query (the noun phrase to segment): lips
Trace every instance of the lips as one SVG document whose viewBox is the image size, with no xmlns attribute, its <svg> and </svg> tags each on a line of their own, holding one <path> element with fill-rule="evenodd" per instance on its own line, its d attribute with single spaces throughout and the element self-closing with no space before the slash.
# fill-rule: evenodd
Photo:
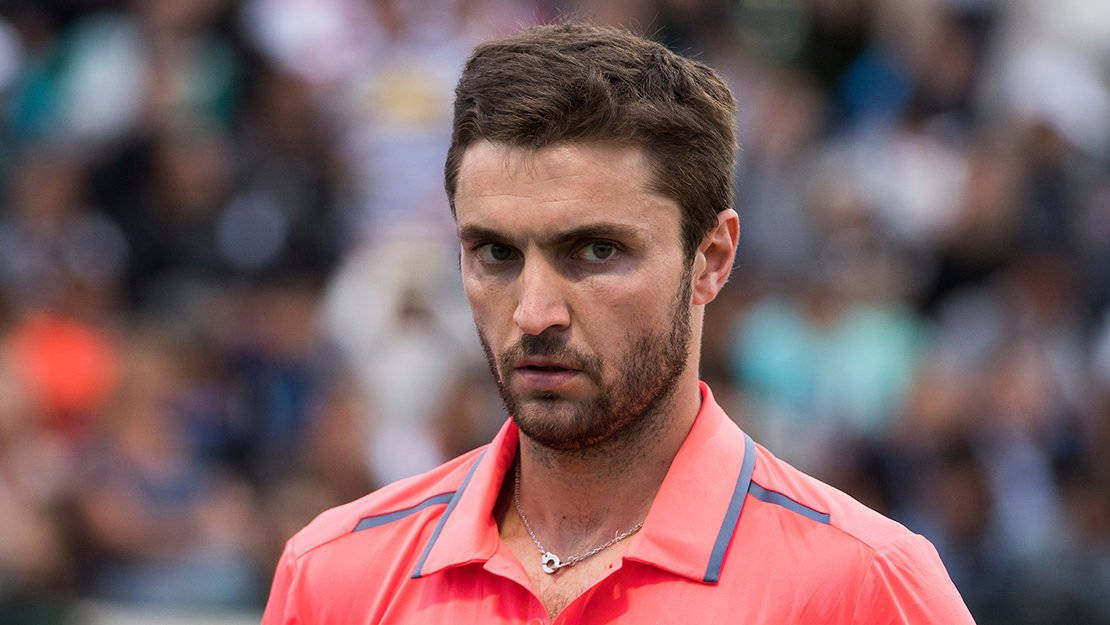
<svg viewBox="0 0 1110 625">
<path fill-rule="evenodd" d="M 570 383 L 582 372 L 578 369 L 573 367 L 566 363 L 550 360 L 533 358 L 520 360 L 513 369 L 518 378 L 523 384 L 535 390 L 546 391 L 555 391 Z"/>
<path fill-rule="evenodd" d="M 518 361 L 514 368 L 518 370 L 549 372 L 576 372 L 580 370 L 565 363 L 552 360 L 529 358 Z"/>
</svg>

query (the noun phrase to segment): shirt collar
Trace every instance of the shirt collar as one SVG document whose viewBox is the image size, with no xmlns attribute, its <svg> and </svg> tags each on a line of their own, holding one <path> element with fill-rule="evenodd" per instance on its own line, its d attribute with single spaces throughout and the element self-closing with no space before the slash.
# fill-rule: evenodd
<svg viewBox="0 0 1110 625">
<path fill-rule="evenodd" d="M 647 564 L 698 581 L 715 582 L 748 486 L 754 461 L 754 449 L 746 437 L 717 404 L 708 386 L 703 382 L 699 384 L 702 400 L 700 410 L 686 438 L 678 451 L 649 511 L 642 529 L 631 538 L 625 559 Z M 465 487 L 458 490 L 430 544 L 417 575 L 427 575 L 451 566 L 487 560 L 497 551 L 500 539 L 493 513 L 501 486 L 517 454 L 519 431 L 509 419 L 476 463 Z"/>
</svg>

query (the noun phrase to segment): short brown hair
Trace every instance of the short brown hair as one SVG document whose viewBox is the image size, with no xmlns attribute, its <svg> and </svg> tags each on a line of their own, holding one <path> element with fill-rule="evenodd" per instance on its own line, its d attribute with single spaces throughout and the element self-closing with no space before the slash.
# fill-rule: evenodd
<svg viewBox="0 0 1110 625">
<path fill-rule="evenodd" d="M 482 140 L 535 149 L 572 141 L 612 141 L 644 148 L 652 167 L 654 190 L 676 201 L 682 209 L 682 235 L 685 252 L 691 256 L 706 233 L 715 226 L 718 212 L 732 207 L 732 175 L 736 146 L 733 128 L 734 105 L 732 95 L 719 76 L 707 66 L 678 55 L 659 44 L 618 29 L 578 24 L 535 26 L 514 37 L 479 44 L 468 61 L 456 89 L 452 138 L 445 165 L 445 185 L 452 212 L 461 158 L 468 146 Z"/>
</svg>

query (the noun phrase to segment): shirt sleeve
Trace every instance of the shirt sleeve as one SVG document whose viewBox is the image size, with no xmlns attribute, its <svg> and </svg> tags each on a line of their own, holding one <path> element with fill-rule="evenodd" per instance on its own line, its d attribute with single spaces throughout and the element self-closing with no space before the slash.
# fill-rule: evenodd
<svg viewBox="0 0 1110 625">
<path fill-rule="evenodd" d="M 858 625 L 974 625 L 974 621 L 960 595 L 947 573 L 934 547 L 923 537 L 911 534 L 899 539 L 877 551 L 863 579 L 855 605 L 851 623 Z"/>
<path fill-rule="evenodd" d="M 291 545 L 287 542 L 277 566 L 267 604 L 262 618 L 261 625 L 303 625 L 294 601 L 294 586 L 296 575 L 296 566 Z"/>
</svg>

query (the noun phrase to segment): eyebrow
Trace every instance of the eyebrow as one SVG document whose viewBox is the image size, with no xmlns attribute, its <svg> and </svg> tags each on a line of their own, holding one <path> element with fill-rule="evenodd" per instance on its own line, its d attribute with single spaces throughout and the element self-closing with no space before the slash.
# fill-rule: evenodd
<svg viewBox="0 0 1110 625">
<path fill-rule="evenodd" d="M 557 246 L 576 241 L 591 239 L 614 239 L 627 240 L 639 238 L 643 228 L 630 225 L 607 222 L 600 222 L 581 226 L 553 233 L 545 237 L 540 241 L 543 246 Z M 470 224 L 463 226 L 459 229 L 459 241 L 471 241 L 482 240 L 505 241 L 511 238 L 493 229 L 482 226 Z"/>
</svg>

